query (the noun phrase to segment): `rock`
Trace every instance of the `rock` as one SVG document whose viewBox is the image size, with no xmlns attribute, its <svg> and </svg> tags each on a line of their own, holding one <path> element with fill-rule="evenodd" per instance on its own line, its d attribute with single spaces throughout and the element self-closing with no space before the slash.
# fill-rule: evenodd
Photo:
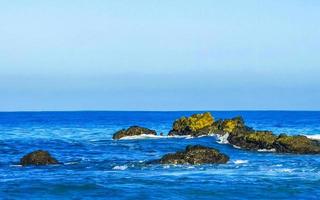
<svg viewBox="0 0 320 200">
<path fill-rule="evenodd" d="M 204 112 L 206 113 L 199 114 L 195 114 L 189 117 L 183 117 L 179 119 L 178 119 L 173 123 L 173 127 L 171 131 L 170 131 L 168 135 L 195 135 L 208 134 L 208 131 L 210 131 L 210 127 L 213 123 L 214 122 L 214 118 L 212 116 L 209 112 Z"/>
<path fill-rule="evenodd" d="M 190 164 L 194 165 L 201 164 L 223 164 L 228 162 L 229 158 L 227 155 L 221 153 L 217 150 L 216 149 L 203 146 L 199 145 L 190 145 L 186 147 L 185 151 L 168 154 L 164 155 L 158 162 L 158 163 L 163 164 Z"/>
<path fill-rule="evenodd" d="M 310 139 L 305 136 L 300 135 L 294 136 L 290 136 L 283 134 L 279 135 L 279 136 L 274 143 L 274 146 L 277 152 L 286 153 L 308 154 L 319 154 L 320 152 L 320 142 L 315 140 Z"/>
<path fill-rule="evenodd" d="M 37 151 L 32 152 L 26 155 L 20 159 L 20 163 L 22 166 L 31 165 L 43 165 L 58 164 L 58 161 L 49 154 L 49 152 L 41 150 L 37 150 Z"/>
<path fill-rule="evenodd" d="M 273 145 L 276 139 L 276 137 L 272 132 L 268 131 L 253 131 L 251 132 L 236 132 L 230 133 L 227 139 L 229 143 L 238 147 L 249 150 L 254 150 L 265 149 L 269 150 L 274 149 L 274 145 Z"/>
<path fill-rule="evenodd" d="M 123 137 L 130 136 L 148 135 L 156 135 L 156 131 L 152 130 L 151 130 L 147 128 L 136 126 L 132 126 L 127 129 L 123 129 L 119 131 L 118 131 L 113 135 L 113 139 L 119 139 Z"/>
</svg>

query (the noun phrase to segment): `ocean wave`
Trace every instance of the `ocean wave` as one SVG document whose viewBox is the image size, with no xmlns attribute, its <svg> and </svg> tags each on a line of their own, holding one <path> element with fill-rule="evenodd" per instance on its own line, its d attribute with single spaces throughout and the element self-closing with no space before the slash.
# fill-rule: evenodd
<svg viewBox="0 0 320 200">
<path fill-rule="evenodd" d="M 79 162 L 66 162 L 68 163 L 64 163 L 64 165 L 72 165 L 79 164 Z"/>
<path fill-rule="evenodd" d="M 23 166 L 19 164 L 13 165 L 15 164 L 9 166 L 12 167 L 21 167 Z"/>
<path fill-rule="evenodd" d="M 228 140 L 227 139 L 229 136 L 229 134 L 227 133 L 223 135 L 217 135 L 219 134 L 214 135 L 216 136 L 218 140 L 217 143 L 222 144 L 229 144 Z"/>
<path fill-rule="evenodd" d="M 249 162 L 248 160 L 237 160 L 233 161 L 235 164 L 245 164 Z"/>
<path fill-rule="evenodd" d="M 118 170 L 122 170 L 122 171 L 127 169 L 129 167 L 126 165 L 120 165 L 118 166 L 119 165 L 115 166 L 111 169 Z"/>
<path fill-rule="evenodd" d="M 320 140 L 320 134 L 316 134 L 312 135 L 304 135 L 310 139 L 316 140 Z"/>
</svg>

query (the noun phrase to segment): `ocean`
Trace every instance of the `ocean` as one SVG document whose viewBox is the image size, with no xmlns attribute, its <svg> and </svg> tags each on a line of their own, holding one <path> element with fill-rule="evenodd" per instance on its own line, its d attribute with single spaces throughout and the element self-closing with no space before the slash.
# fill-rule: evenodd
<svg viewBox="0 0 320 200">
<path fill-rule="evenodd" d="M 194 138 L 168 138 L 166 135 L 171 128 L 174 120 L 182 116 L 188 116 L 197 112 L 108 112 L 0 112 L 0 199 L 157 199 L 161 200 L 166 199 L 182 200 L 187 199 L 314 199 L 320 199 L 320 155 L 305 155 L 279 154 L 271 152 L 255 152 L 238 149 L 228 144 L 218 143 L 219 139 L 213 136 Z M 212 115 L 217 119 L 229 118 L 242 115 L 247 125 L 259 130 L 270 130 L 276 133 L 302 134 L 315 139 L 320 139 L 320 112 L 286 111 L 211 111 Z M 218 149 L 229 156 L 230 160 L 227 164 L 215 165 L 180 166 L 149 164 L 145 164 L 146 161 L 157 159 L 167 153 L 183 150 L 188 144 L 200 144 Z M 38 149 L 46 150 L 63 164 L 47 166 L 33 166 L 23 167 L 19 165 L 19 160 L 23 155 Z M 153 129 L 165 136 L 149 137 L 133 137 L 117 141 L 112 140 L 113 133 L 122 128 L 127 128 L 133 125 L 137 125 Z"/>
</svg>

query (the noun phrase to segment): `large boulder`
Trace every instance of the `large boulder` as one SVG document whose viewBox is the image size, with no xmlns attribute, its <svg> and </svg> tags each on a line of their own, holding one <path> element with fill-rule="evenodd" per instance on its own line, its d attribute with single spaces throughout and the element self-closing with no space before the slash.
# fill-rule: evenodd
<svg viewBox="0 0 320 200">
<path fill-rule="evenodd" d="M 217 150 L 216 149 L 203 146 L 199 145 L 190 145 L 186 147 L 185 151 L 178 152 L 164 155 L 158 162 L 161 164 L 189 164 L 193 165 L 204 164 L 223 164 L 228 162 L 229 158 L 227 155 L 221 153 Z"/>
<path fill-rule="evenodd" d="M 37 150 L 37 151 L 32 152 L 24 156 L 20 159 L 20 163 L 22 166 L 33 165 L 45 165 L 58 164 L 59 162 L 49 154 L 49 152 L 41 150 Z"/>
<path fill-rule="evenodd" d="M 293 136 L 289 136 L 281 133 L 274 143 L 274 146 L 277 152 L 286 153 L 308 154 L 319 154 L 320 152 L 320 142 L 315 140 L 310 139 L 305 136 L 299 135 Z"/>
<path fill-rule="evenodd" d="M 116 139 L 120 139 L 124 137 L 131 136 L 148 135 L 157 135 L 156 131 L 147 128 L 136 126 L 132 126 L 127 129 L 123 129 L 119 131 L 118 131 L 113 135 L 113 139 L 118 140 Z"/>
<path fill-rule="evenodd" d="M 209 133 L 211 129 L 210 128 L 214 121 L 214 119 L 211 114 L 212 113 L 206 112 L 205 113 L 199 114 L 195 114 L 189 117 L 183 117 L 176 120 L 173 124 L 172 130 L 167 134 L 171 136 L 176 135 L 204 135 Z"/>
</svg>

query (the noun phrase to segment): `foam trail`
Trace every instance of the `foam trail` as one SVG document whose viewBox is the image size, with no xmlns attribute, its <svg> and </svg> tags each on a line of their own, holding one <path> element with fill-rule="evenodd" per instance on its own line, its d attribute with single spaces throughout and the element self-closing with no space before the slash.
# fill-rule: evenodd
<svg viewBox="0 0 320 200">
<path fill-rule="evenodd" d="M 275 149 L 259 149 L 256 151 L 261 152 L 274 152 L 277 150 Z"/>
<path fill-rule="evenodd" d="M 235 164 L 244 164 L 248 163 L 248 160 L 237 160 L 233 161 Z"/>
<path fill-rule="evenodd" d="M 125 170 L 129 167 L 127 165 L 123 165 L 121 166 L 115 166 L 111 169 L 118 170 Z"/>
<path fill-rule="evenodd" d="M 122 140 L 130 140 L 145 139 L 160 139 L 175 138 L 186 138 L 189 136 L 167 136 L 153 135 L 141 134 L 143 135 L 133 136 L 126 136 L 119 139 Z"/>
</svg>

